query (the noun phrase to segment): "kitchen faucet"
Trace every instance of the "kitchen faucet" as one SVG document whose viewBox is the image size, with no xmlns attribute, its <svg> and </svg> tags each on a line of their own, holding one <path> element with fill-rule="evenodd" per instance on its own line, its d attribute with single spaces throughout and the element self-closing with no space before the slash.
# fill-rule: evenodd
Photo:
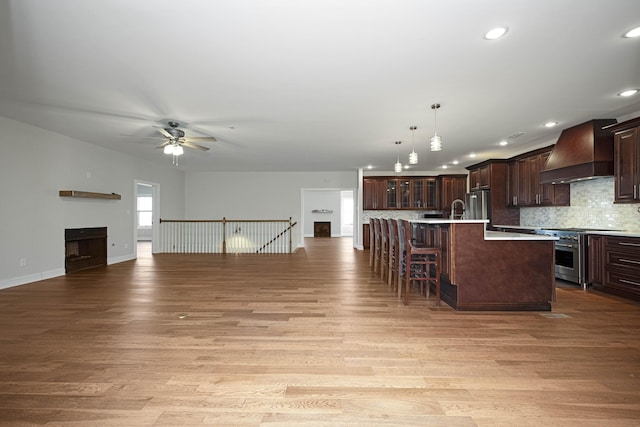
<svg viewBox="0 0 640 427">
<path fill-rule="evenodd" d="M 455 206 L 457 203 L 461 204 L 462 208 L 462 214 L 461 214 L 459 219 L 463 220 L 464 216 L 465 208 L 465 202 L 460 199 L 454 199 L 451 205 L 451 208 L 450 219 L 456 219 L 455 216 Z"/>
</svg>

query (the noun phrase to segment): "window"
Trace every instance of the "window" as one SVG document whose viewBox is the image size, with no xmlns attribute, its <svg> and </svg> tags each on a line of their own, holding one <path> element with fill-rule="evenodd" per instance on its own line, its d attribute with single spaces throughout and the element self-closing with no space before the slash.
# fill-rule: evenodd
<svg viewBox="0 0 640 427">
<path fill-rule="evenodd" d="M 152 196 L 137 196 L 137 227 L 152 227 Z"/>
</svg>

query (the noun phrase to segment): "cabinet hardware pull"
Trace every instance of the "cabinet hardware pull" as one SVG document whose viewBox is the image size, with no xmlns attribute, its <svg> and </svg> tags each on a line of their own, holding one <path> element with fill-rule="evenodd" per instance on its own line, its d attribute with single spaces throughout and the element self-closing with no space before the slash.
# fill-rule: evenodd
<svg viewBox="0 0 640 427">
<path fill-rule="evenodd" d="M 619 261 L 624 262 L 636 264 L 640 264 L 640 261 L 631 260 L 629 259 L 620 258 Z"/>
<path fill-rule="evenodd" d="M 634 282 L 629 280 L 621 279 L 620 280 L 621 282 L 637 286 L 640 286 L 640 283 Z"/>
<path fill-rule="evenodd" d="M 628 246 L 640 247 L 640 244 L 632 243 L 623 242 L 619 242 L 619 245 Z"/>
<path fill-rule="evenodd" d="M 575 248 L 576 246 L 577 245 L 567 244 L 562 244 L 556 243 L 555 245 L 560 247 Z"/>
</svg>

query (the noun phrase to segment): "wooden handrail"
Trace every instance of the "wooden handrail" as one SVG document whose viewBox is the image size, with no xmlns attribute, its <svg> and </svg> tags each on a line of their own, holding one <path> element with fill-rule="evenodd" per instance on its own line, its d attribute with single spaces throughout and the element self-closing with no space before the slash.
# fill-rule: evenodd
<svg viewBox="0 0 640 427">
<path fill-rule="evenodd" d="M 297 223 L 297 222 L 293 223 L 290 223 L 288 227 L 280 233 L 273 238 L 273 239 L 266 243 L 260 248 L 256 251 L 256 254 L 260 252 L 278 239 L 288 231 L 292 229 Z M 289 245 L 289 252 L 291 252 L 291 240 L 290 238 Z"/>
</svg>

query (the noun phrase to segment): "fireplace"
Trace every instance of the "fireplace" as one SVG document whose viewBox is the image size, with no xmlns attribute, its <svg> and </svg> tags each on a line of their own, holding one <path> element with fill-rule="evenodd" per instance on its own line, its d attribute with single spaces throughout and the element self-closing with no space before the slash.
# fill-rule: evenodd
<svg viewBox="0 0 640 427">
<path fill-rule="evenodd" d="M 331 237 L 331 222 L 314 222 L 314 237 Z"/>
<path fill-rule="evenodd" d="M 70 273 L 94 267 L 107 265 L 107 227 L 95 227 L 93 228 L 87 228 L 65 229 L 65 269 L 66 273 Z"/>
</svg>

